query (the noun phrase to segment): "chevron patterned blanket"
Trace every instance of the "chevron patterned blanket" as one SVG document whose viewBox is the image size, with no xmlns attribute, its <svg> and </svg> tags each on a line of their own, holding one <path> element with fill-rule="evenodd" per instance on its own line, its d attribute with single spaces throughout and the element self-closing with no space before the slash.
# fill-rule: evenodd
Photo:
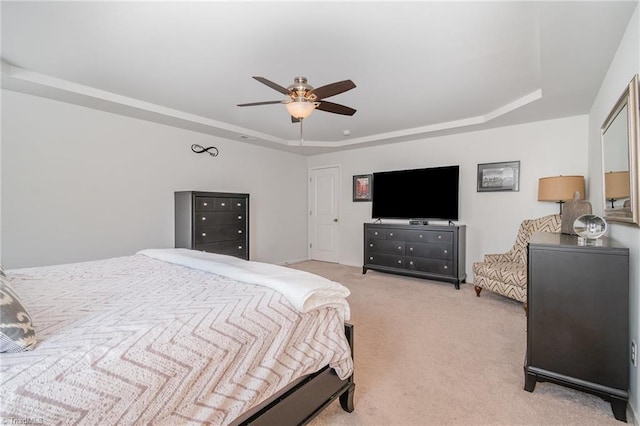
<svg viewBox="0 0 640 426">
<path fill-rule="evenodd" d="M 226 425 L 247 410 L 263 401 L 296 379 L 330 365 L 342 379 L 352 374 L 353 365 L 350 350 L 344 334 L 343 314 L 333 306 L 322 306 L 302 313 L 281 293 L 271 288 L 163 261 L 141 254 L 131 256 L 73 264 L 11 270 L 7 275 L 32 316 L 38 342 L 33 351 L 0 355 L 0 416 L 3 422 L 10 421 L 49 424 L 121 425 L 150 424 L 164 425 L 205 424 Z"/>
</svg>

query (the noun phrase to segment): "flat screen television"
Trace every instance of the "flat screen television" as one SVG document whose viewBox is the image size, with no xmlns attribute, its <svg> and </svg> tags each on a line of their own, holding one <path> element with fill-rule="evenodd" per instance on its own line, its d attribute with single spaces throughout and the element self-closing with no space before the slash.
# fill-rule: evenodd
<svg viewBox="0 0 640 426">
<path fill-rule="evenodd" d="M 451 166 L 393 171 L 379 172 L 373 174 L 372 197 L 372 218 L 407 219 L 429 219 L 458 220 L 459 165 Z"/>
</svg>

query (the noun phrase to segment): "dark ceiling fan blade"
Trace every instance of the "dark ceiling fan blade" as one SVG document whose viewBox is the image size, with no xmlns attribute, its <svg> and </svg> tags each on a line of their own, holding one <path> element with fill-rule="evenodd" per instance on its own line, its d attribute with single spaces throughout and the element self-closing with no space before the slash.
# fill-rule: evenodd
<svg viewBox="0 0 640 426">
<path fill-rule="evenodd" d="M 251 106 L 263 105 L 274 104 L 283 103 L 283 101 L 279 101 L 281 100 L 277 101 L 270 101 L 256 102 L 250 103 L 240 104 L 236 105 L 240 107 Z"/>
<path fill-rule="evenodd" d="M 333 96 L 347 91 L 352 89 L 356 87 L 355 83 L 350 80 L 345 80 L 326 85 L 312 90 L 311 93 L 315 94 L 319 100 Z"/>
<path fill-rule="evenodd" d="M 352 108 L 343 105 L 330 102 L 326 101 L 318 101 L 320 102 L 316 109 L 321 110 L 327 112 L 351 116 L 355 114 L 356 110 Z"/>
<path fill-rule="evenodd" d="M 286 95 L 287 95 L 291 94 L 289 90 L 283 87 L 278 84 L 271 81 L 263 77 L 255 76 L 253 78 L 258 81 L 268 86 L 277 91 Z"/>
</svg>

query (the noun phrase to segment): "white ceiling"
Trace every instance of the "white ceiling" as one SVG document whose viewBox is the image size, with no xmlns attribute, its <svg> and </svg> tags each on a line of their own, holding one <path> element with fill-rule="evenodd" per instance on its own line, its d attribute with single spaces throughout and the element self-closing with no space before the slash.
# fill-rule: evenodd
<svg viewBox="0 0 640 426">
<path fill-rule="evenodd" d="M 195 2 L 2 2 L 2 33 L 3 87 L 160 122 L 244 142 L 306 154 L 415 139 L 445 134 L 588 113 L 612 58 L 638 1 L 552 1 L 534 2 L 510 1 L 310 2 L 231 1 Z M 300 124 L 292 124 L 283 104 L 239 108 L 235 104 L 284 99 L 284 95 L 250 78 L 259 75 L 286 87 L 298 76 L 306 76 L 313 87 L 351 78 L 358 87 L 327 100 L 358 109 L 352 117 L 316 111 L 304 122 L 304 142 L 300 142 Z"/>
</svg>

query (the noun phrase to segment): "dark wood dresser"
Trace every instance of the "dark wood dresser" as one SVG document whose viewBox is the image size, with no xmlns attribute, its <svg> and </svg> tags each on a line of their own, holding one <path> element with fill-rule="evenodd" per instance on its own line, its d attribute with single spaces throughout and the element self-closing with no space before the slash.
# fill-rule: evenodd
<svg viewBox="0 0 640 426">
<path fill-rule="evenodd" d="M 465 226 L 375 224 L 364 223 L 364 251 L 363 274 L 369 269 L 386 272 L 449 282 L 454 283 L 456 289 L 460 289 L 459 284 L 465 280 Z"/>
<path fill-rule="evenodd" d="M 524 370 L 525 376 L 525 390 L 533 392 L 536 382 L 552 382 L 596 395 L 611 403 L 612 410 L 616 419 L 626 421 L 626 408 L 628 400 L 630 351 L 629 332 L 629 249 L 610 239 L 603 238 L 601 246 L 579 246 L 577 236 L 552 233 L 535 233 L 531 239 L 528 248 L 528 287 L 527 350 Z"/>
<path fill-rule="evenodd" d="M 175 193 L 175 248 L 186 248 L 221 254 L 231 255 L 248 260 L 249 256 L 249 194 L 214 192 L 179 191 Z"/>
</svg>

